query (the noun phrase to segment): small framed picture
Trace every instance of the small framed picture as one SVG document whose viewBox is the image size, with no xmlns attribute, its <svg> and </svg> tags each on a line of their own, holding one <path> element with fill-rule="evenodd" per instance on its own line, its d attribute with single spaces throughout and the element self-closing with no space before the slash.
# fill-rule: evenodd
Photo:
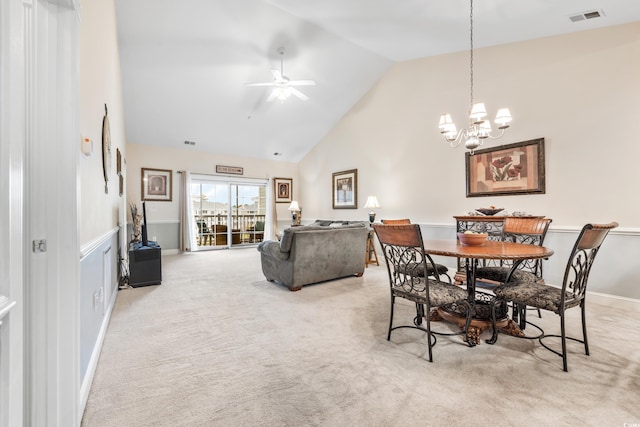
<svg viewBox="0 0 640 427">
<path fill-rule="evenodd" d="M 333 209 L 357 209 L 357 169 L 347 170 L 348 171 L 337 172 L 332 174 L 332 191 Z"/>
<path fill-rule="evenodd" d="M 172 170 L 142 168 L 141 191 L 142 200 L 155 201 L 172 201 Z"/>
<path fill-rule="evenodd" d="M 120 151 L 117 147 L 116 154 L 117 173 L 117 175 L 121 175 L 122 171 L 122 156 Z"/>
<path fill-rule="evenodd" d="M 275 203 L 290 203 L 292 200 L 292 178 L 274 178 L 274 185 Z"/>
</svg>

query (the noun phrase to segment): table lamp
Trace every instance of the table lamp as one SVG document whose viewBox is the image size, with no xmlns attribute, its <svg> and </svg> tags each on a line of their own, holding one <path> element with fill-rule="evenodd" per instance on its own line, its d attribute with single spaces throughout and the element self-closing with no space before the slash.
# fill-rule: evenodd
<svg viewBox="0 0 640 427">
<path fill-rule="evenodd" d="M 375 220 L 376 213 L 373 209 L 381 208 L 380 207 L 376 196 L 368 196 L 367 200 L 364 206 L 364 208 L 372 209 L 369 213 L 369 220 L 372 225 Z"/>
<path fill-rule="evenodd" d="M 301 209 L 297 201 L 292 201 L 289 207 L 288 206 L 288 210 L 292 212 L 292 225 L 295 226 L 299 226 L 301 221 Z"/>
</svg>

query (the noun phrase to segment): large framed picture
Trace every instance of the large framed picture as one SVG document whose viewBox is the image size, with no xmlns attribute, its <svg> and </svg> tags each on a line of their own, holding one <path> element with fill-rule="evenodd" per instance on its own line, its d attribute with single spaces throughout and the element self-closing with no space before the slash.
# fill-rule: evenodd
<svg viewBox="0 0 640 427">
<path fill-rule="evenodd" d="M 333 209 L 357 209 L 357 169 L 350 170 L 332 173 L 332 191 Z"/>
<path fill-rule="evenodd" d="M 466 152 L 466 197 L 472 197 L 545 193 L 545 177 L 544 138 L 530 140 L 488 149 L 478 150 L 472 155 Z"/>
<path fill-rule="evenodd" d="M 141 191 L 142 200 L 155 201 L 172 201 L 172 170 L 156 169 L 142 168 Z"/>
<path fill-rule="evenodd" d="M 290 203 L 292 200 L 292 178 L 274 178 L 274 185 L 275 203 Z"/>
</svg>

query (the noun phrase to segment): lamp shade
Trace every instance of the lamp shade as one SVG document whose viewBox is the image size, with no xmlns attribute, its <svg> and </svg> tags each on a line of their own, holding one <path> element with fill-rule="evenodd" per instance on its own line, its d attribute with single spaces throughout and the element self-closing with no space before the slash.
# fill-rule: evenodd
<svg viewBox="0 0 640 427">
<path fill-rule="evenodd" d="M 301 211 L 300 207 L 299 206 L 297 201 L 292 201 L 289 207 L 288 208 L 289 211 Z"/>
<path fill-rule="evenodd" d="M 500 128 L 506 128 L 508 127 L 508 123 L 512 121 L 512 116 L 511 118 L 510 112 L 508 108 L 503 108 L 499 109 L 496 116 L 495 123 L 499 125 Z"/>
<path fill-rule="evenodd" d="M 478 123 L 483 120 L 486 115 L 487 115 L 486 108 L 484 103 L 476 103 L 472 105 L 472 107 L 469 116 L 475 123 Z"/>
<path fill-rule="evenodd" d="M 364 206 L 364 208 L 374 209 L 375 208 L 380 208 L 380 206 L 379 204 L 376 196 L 368 196 L 367 200 Z"/>
<path fill-rule="evenodd" d="M 452 118 L 450 114 L 446 113 L 446 114 L 441 115 L 439 122 L 439 127 L 441 130 L 441 132 L 444 132 L 450 128 L 450 127 L 453 123 Z"/>
</svg>

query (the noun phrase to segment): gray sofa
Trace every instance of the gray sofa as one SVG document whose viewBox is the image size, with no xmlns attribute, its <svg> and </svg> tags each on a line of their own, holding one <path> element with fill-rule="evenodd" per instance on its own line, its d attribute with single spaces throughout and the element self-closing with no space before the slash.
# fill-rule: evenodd
<svg viewBox="0 0 640 427">
<path fill-rule="evenodd" d="M 351 221 L 319 220 L 310 225 L 293 227 L 285 229 L 280 242 L 269 240 L 261 242 L 257 248 L 261 255 L 261 261 L 263 273 L 268 281 L 278 281 L 288 286 L 291 291 L 298 291 L 304 285 L 354 275 L 360 276 L 364 273 L 365 265 L 366 240 L 369 231 L 366 223 Z"/>
</svg>

